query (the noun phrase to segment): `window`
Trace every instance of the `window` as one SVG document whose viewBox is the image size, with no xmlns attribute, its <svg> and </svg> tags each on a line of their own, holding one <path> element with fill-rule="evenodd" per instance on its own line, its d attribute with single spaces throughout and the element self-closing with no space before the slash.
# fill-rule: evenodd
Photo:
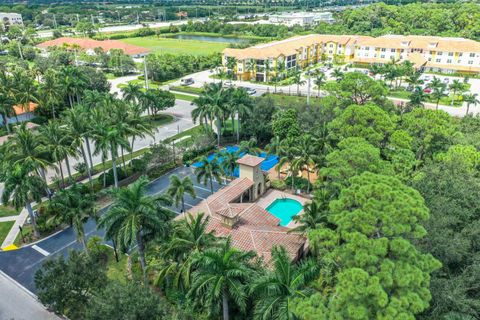
<svg viewBox="0 0 480 320">
<path fill-rule="evenodd" d="M 449 59 L 447 61 L 448 64 L 452 63 L 452 61 L 453 60 Z"/>
<path fill-rule="evenodd" d="M 386 52 L 386 48 L 382 48 L 381 50 L 382 52 Z"/>
<path fill-rule="evenodd" d="M 449 52 L 448 55 L 448 56 L 452 57 L 450 56 L 453 56 L 453 52 Z"/>
<path fill-rule="evenodd" d="M 333 48 L 334 45 L 332 44 L 330 44 L 330 48 Z"/>
<path fill-rule="evenodd" d="M 332 54 L 334 52 L 331 50 L 329 50 L 329 54 Z"/>
<path fill-rule="evenodd" d="M 469 57 L 470 56 L 471 57 L 475 57 L 475 53 L 470 53 Z"/>
<path fill-rule="evenodd" d="M 381 57 L 383 60 L 385 57 L 385 55 L 382 54 Z"/>
<path fill-rule="evenodd" d="M 428 58 L 428 61 L 431 61 L 432 59 L 433 58 Z"/>
<path fill-rule="evenodd" d="M 442 60 L 439 58 L 437 58 L 436 61 L 438 63 Z"/>
<path fill-rule="evenodd" d="M 463 53 L 459 53 L 458 56 L 461 57 L 463 56 Z"/>
<path fill-rule="evenodd" d="M 365 46 L 365 50 L 369 50 L 371 48 L 367 46 L 366 48 Z"/>
<path fill-rule="evenodd" d="M 396 50 L 395 49 L 391 49 L 391 52 L 394 53 L 395 53 Z"/>
<path fill-rule="evenodd" d="M 444 52 L 438 52 L 437 55 L 441 56 L 443 53 Z"/>
<path fill-rule="evenodd" d="M 338 48 L 341 48 L 343 46 L 340 44 L 339 43 Z"/>
<path fill-rule="evenodd" d="M 473 63 L 472 59 L 471 61 L 470 59 L 468 62 L 469 65 L 472 65 Z"/>
<path fill-rule="evenodd" d="M 462 64 L 462 61 L 460 60 L 458 60 L 458 64 Z"/>
</svg>

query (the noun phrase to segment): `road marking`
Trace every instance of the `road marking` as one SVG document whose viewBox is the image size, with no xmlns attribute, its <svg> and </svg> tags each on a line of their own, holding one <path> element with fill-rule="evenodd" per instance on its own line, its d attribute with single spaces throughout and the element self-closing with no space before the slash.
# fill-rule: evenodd
<svg viewBox="0 0 480 320">
<path fill-rule="evenodd" d="M 196 185 L 194 185 L 194 187 L 205 191 L 211 192 L 211 190 L 206 188 L 201 187 Z"/>
<path fill-rule="evenodd" d="M 31 248 L 44 255 L 45 256 L 49 256 L 50 254 L 49 252 L 41 248 L 36 245 L 33 245 Z"/>
</svg>

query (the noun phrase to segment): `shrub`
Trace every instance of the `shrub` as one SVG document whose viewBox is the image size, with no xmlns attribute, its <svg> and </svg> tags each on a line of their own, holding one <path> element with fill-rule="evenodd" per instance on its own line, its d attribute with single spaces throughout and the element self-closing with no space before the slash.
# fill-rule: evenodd
<svg viewBox="0 0 480 320">
<path fill-rule="evenodd" d="M 216 147 L 213 146 L 207 146 L 200 149 L 193 149 L 185 151 L 182 158 L 182 161 L 185 163 L 189 162 L 200 156 L 210 152 L 211 151 Z"/>
<path fill-rule="evenodd" d="M 160 166 L 153 169 L 148 172 L 148 177 L 151 179 L 155 179 L 176 168 L 177 166 L 177 164 L 173 162 L 171 162 Z"/>
<path fill-rule="evenodd" d="M 275 189 L 280 190 L 282 191 L 287 189 L 287 186 L 284 180 L 272 180 L 271 183 L 271 187 Z"/>
<path fill-rule="evenodd" d="M 294 180 L 294 186 L 295 190 L 298 190 L 299 189 L 303 191 L 306 191 L 309 183 L 307 179 L 300 177 L 295 177 Z M 291 188 L 292 182 L 292 177 L 287 177 L 284 182 L 287 188 Z M 310 190 L 312 190 L 312 186 L 310 183 Z"/>
</svg>

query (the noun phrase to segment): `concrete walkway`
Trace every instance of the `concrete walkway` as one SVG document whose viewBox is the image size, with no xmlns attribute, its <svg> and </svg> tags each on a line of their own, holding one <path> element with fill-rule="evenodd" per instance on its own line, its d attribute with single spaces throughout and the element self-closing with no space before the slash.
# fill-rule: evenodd
<svg viewBox="0 0 480 320">
<path fill-rule="evenodd" d="M 1 217 L 0 219 L 0 223 L 2 222 L 15 221 L 17 219 L 18 215 L 12 215 L 14 216 Z"/>
</svg>

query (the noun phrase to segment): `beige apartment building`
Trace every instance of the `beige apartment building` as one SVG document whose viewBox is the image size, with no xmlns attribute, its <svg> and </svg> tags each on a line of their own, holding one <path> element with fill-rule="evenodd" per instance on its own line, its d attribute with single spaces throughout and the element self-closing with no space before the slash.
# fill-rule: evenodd
<svg viewBox="0 0 480 320">
<path fill-rule="evenodd" d="M 303 68 L 321 61 L 333 60 L 345 62 L 350 62 L 354 57 L 355 48 L 360 41 L 370 39 L 370 37 L 362 36 L 338 35 L 328 35 L 310 34 L 253 46 L 245 49 L 236 49 L 228 48 L 223 51 L 223 65 L 228 68 L 231 67 L 228 62 L 230 58 L 235 58 L 234 72 L 238 79 L 244 80 L 269 81 L 277 72 L 279 63 L 282 63 L 286 71 L 298 68 Z"/>
<path fill-rule="evenodd" d="M 327 35 L 311 34 L 258 45 L 243 49 L 236 49 L 228 48 L 223 51 L 223 65 L 228 69 L 232 68 L 238 79 L 244 80 L 268 81 L 276 74 L 280 62 L 286 71 L 297 68 L 301 69 L 321 61 L 350 62 L 357 64 L 384 64 L 394 60 L 399 62 L 407 60 L 412 62 L 417 69 L 436 72 L 473 74 L 480 72 L 480 42 L 462 38 L 451 38 L 420 36 L 411 36 L 389 35 L 375 38 L 366 36 L 344 35 Z"/>
<path fill-rule="evenodd" d="M 378 63 L 380 64 L 387 63 L 393 59 L 400 61 L 408 60 L 412 62 L 416 68 L 423 69 L 429 71 L 447 73 L 480 73 L 480 42 L 462 38 L 419 36 L 388 35 L 375 38 L 365 39 L 355 47 L 355 56 L 353 60 L 355 63 L 366 64 Z"/>
</svg>

